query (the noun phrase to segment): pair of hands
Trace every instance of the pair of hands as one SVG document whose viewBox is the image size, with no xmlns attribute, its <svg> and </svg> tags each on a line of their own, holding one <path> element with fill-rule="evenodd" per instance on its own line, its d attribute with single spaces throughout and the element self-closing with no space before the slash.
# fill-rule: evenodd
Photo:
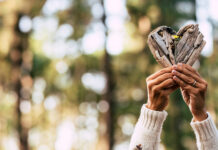
<svg viewBox="0 0 218 150">
<path fill-rule="evenodd" d="M 181 90 L 183 98 L 185 102 L 189 108 L 194 118 L 194 121 L 201 121 L 206 119 L 207 115 L 205 107 L 205 97 L 207 89 L 207 82 L 201 77 L 197 71 L 190 66 L 188 65 L 179 63 L 178 65 L 175 65 L 171 67 L 165 68 L 153 74 L 146 79 L 148 92 L 148 101 L 146 105 L 146 107 L 152 110 L 161 111 L 165 109 L 168 104 L 169 100 L 169 95 L 178 88 Z"/>
</svg>

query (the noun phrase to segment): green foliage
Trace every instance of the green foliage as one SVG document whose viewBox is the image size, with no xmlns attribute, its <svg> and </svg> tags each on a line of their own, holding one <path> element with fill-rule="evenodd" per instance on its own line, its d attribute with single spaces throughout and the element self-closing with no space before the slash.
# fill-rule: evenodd
<svg viewBox="0 0 218 150">
<path fill-rule="evenodd" d="M 60 20 L 60 24 L 64 23 L 68 23 L 72 25 L 75 28 L 74 33 L 72 36 L 72 38 L 76 39 L 76 40 L 80 38 L 84 35 L 85 31 L 91 20 L 90 6 L 88 4 L 86 0 L 75 0 L 73 3 L 72 7 L 69 9 L 61 12 L 60 11 L 58 15 Z"/>
<path fill-rule="evenodd" d="M 37 77 L 38 76 L 43 75 L 44 72 L 50 63 L 50 60 L 46 57 L 40 54 L 34 54 L 33 59 L 33 66 L 32 71 L 31 73 L 33 77 Z"/>
</svg>

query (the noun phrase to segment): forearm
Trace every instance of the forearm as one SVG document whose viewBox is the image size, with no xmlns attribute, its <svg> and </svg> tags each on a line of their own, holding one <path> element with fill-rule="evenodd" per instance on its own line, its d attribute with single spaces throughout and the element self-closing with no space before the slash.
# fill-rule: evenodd
<svg viewBox="0 0 218 150">
<path fill-rule="evenodd" d="M 205 120 L 198 122 L 191 122 L 191 125 L 195 133 L 196 137 L 198 150 L 217 150 L 218 146 L 218 133 L 215 124 L 212 119 L 209 113 L 208 114 L 208 118 Z"/>
<path fill-rule="evenodd" d="M 148 109 L 144 104 L 142 107 L 140 116 L 134 130 L 134 132 L 131 138 L 129 150 L 158 150 L 158 148 L 160 141 L 160 137 L 163 123 L 167 116 L 167 112 L 163 111 L 156 111 Z"/>
</svg>

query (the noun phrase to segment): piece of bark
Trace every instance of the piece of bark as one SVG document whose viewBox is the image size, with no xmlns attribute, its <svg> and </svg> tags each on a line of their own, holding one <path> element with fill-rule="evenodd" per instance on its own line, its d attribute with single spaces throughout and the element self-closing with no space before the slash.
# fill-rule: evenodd
<svg viewBox="0 0 218 150">
<path fill-rule="evenodd" d="M 166 32 L 168 31 L 163 31 L 164 41 L 165 39 L 166 45 L 166 46 L 169 52 L 169 56 L 171 63 L 171 64 L 175 64 L 176 63 L 172 48 L 172 43 L 173 41 L 171 36 L 170 33 Z"/>
<path fill-rule="evenodd" d="M 201 52 L 206 44 L 206 41 L 202 41 L 201 45 L 196 49 L 195 50 L 190 57 L 187 63 L 188 65 L 192 66 L 199 57 Z"/>
<path fill-rule="evenodd" d="M 180 62 L 186 64 L 193 52 L 194 52 L 195 48 L 192 48 L 189 53 L 185 56 L 184 60 Z"/>
<path fill-rule="evenodd" d="M 176 46 L 175 53 L 175 57 L 178 58 L 178 56 L 181 52 L 183 47 L 186 43 L 189 37 L 189 32 L 185 32 L 183 36 L 180 40 Z M 177 58 L 176 61 L 178 64 Z"/>
<path fill-rule="evenodd" d="M 157 34 L 159 33 L 154 33 L 151 35 L 154 39 L 156 43 L 157 41 L 157 43 L 161 49 L 164 53 L 166 55 L 170 54 L 169 53 L 167 49 L 165 44 L 160 35 Z"/>
<path fill-rule="evenodd" d="M 177 57 L 176 55 L 176 61 L 178 62 L 182 62 L 186 56 L 190 53 L 192 53 L 191 51 L 194 46 L 194 44 L 199 34 L 199 29 L 197 25 L 195 25 L 193 29 L 194 33 L 193 31 L 191 35 L 190 32 L 189 33 L 188 31 L 189 29 L 187 31 L 185 34 L 187 33 L 187 32 L 190 34 L 189 35 L 187 39 L 188 39 L 186 42 L 178 55 Z"/>
<path fill-rule="evenodd" d="M 204 40 L 203 41 L 204 36 L 202 34 L 199 30 L 198 25 L 195 25 L 191 24 L 193 25 L 188 25 L 181 28 L 177 33 L 177 37 L 175 31 L 169 27 L 163 26 L 161 26 L 157 28 L 150 33 L 148 37 L 148 45 L 152 53 L 152 54 L 159 64 L 160 64 L 164 67 L 168 67 L 180 62 L 189 64 L 193 65 L 193 64 L 197 59 L 199 57 L 200 53 L 205 45 L 206 44 Z"/>
<path fill-rule="evenodd" d="M 155 44 L 152 40 L 152 38 L 148 38 L 148 44 L 150 49 L 152 53 L 152 54 L 159 64 L 164 67 L 168 67 L 172 65 L 171 64 L 161 50 L 159 50 L 158 51 L 159 47 L 156 45 Z M 160 55 L 160 51 L 163 53 L 161 54 Z"/>
<path fill-rule="evenodd" d="M 162 56 L 165 54 L 163 52 L 157 44 L 153 39 L 154 38 L 149 37 L 151 38 L 148 38 L 148 44 L 151 51 L 154 57 L 157 57 L 155 55 L 155 51 L 158 50 L 158 51 L 161 57 Z"/>
<path fill-rule="evenodd" d="M 202 42 L 204 37 L 202 33 L 200 33 L 197 38 L 194 44 L 194 47 L 198 47 Z"/>
<path fill-rule="evenodd" d="M 161 56 L 159 55 L 158 51 L 155 51 L 155 54 L 158 59 L 157 58 L 157 63 L 158 61 L 161 65 L 162 64 L 163 67 L 167 67 L 172 66 L 171 62 L 169 60 L 165 55 Z"/>
<path fill-rule="evenodd" d="M 193 24 L 189 24 L 189 25 L 183 27 L 179 29 L 179 31 L 177 33 L 178 36 L 183 36 L 183 35 L 189 28 L 193 28 L 194 25 Z"/>
<path fill-rule="evenodd" d="M 152 43 L 152 41 L 153 43 L 152 38 L 148 38 L 148 41 L 147 42 L 149 47 L 152 54 L 159 64 L 163 66 L 164 68 L 164 63 L 160 62 L 159 59 L 156 54 L 156 51 L 158 51 L 157 46 L 154 46 L 156 45 Z M 160 56 L 159 52 L 158 53 Z"/>
<path fill-rule="evenodd" d="M 188 34 L 187 40 L 188 39 L 184 45 L 183 45 L 182 49 L 178 52 L 178 50 L 177 50 L 176 61 L 179 62 L 183 62 L 184 58 L 191 52 L 190 50 L 194 47 L 194 43 L 198 35 L 199 29 L 198 31 L 198 26 L 197 25 L 193 26 L 193 28 L 189 28 L 184 34 Z M 179 49 L 179 46 L 176 48 Z"/>
<path fill-rule="evenodd" d="M 201 45 L 203 41 L 203 37 L 204 37 L 202 33 L 199 33 L 197 38 L 195 42 L 193 47 L 187 55 L 186 55 L 184 60 L 183 63 L 187 63 L 188 59 L 189 59 L 193 52 L 194 51 Z"/>
</svg>

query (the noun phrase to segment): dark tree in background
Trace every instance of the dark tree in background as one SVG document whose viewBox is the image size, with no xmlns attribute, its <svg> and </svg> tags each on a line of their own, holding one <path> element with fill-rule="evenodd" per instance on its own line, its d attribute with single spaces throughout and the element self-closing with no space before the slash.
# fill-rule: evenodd
<svg viewBox="0 0 218 150">
<path fill-rule="evenodd" d="M 23 101 L 30 101 L 31 99 L 31 92 L 32 84 L 33 80 L 31 75 L 32 65 L 32 54 L 30 50 L 29 49 L 29 33 L 31 32 L 25 32 L 20 29 L 20 22 L 22 18 L 26 16 L 33 17 L 39 13 L 45 1 L 36 2 L 32 1 L 28 1 L 22 0 L 24 1 L 19 1 L 19 3 L 23 3 L 22 8 L 18 5 L 14 7 L 7 13 L 6 13 L 4 17 L 12 19 L 12 23 L 10 27 L 11 31 L 13 35 L 10 45 L 10 50 L 8 55 L 8 59 L 10 66 L 11 70 L 10 71 L 10 87 L 16 94 L 17 99 L 16 108 L 16 115 L 17 123 L 16 121 L 17 130 L 19 137 L 19 142 L 20 150 L 27 150 L 29 149 L 28 142 L 28 128 L 30 128 L 30 126 L 26 123 L 23 115 L 21 111 L 22 100 Z M 8 5 L 13 5 L 12 3 L 8 2 Z M 6 9 L 7 7 L 7 3 L 5 7 Z M 13 2 L 16 3 L 16 1 Z"/>
</svg>

